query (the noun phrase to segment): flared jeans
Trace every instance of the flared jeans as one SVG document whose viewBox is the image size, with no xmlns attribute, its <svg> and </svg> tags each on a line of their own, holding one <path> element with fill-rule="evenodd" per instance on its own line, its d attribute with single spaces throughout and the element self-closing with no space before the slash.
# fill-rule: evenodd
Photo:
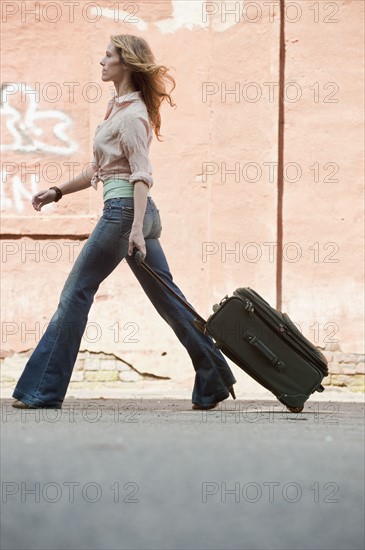
<svg viewBox="0 0 365 550">
<path fill-rule="evenodd" d="M 62 290 L 58 306 L 47 328 L 28 361 L 13 393 L 13 397 L 27 404 L 40 407 L 61 406 L 65 397 L 87 322 L 89 311 L 100 284 L 119 264 L 125 258 L 146 294 L 160 315 L 170 326 L 189 354 L 196 373 L 192 396 L 193 403 L 206 406 L 225 399 L 229 396 L 229 389 L 236 381 L 226 361 L 209 336 L 203 334 L 194 326 L 194 315 L 188 311 L 156 281 L 135 262 L 134 256 L 128 256 L 128 241 L 134 215 L 134 203 L 133 198 L 116 198 L 105 201 L 103 213 L 76 260 Z M 161 222 L 159 212 L 152 198 L 148 197 L 143 226 L 147 254 L 145 260 L 180 296 L 185 297 L 174 282 L 159 239 L 161 232 Z"/>
</svg>

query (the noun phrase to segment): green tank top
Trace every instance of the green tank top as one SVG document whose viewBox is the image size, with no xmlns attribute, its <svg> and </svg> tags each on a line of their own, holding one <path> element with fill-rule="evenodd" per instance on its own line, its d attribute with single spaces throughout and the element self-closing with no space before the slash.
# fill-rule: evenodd
<svg viewBox="0 0 365 550">
<path fill-rule="evenodd" d="M 103 200 L 105 201 L 109 199 L 116 198 L 134 197 L 134 186 L 126 179 L 120 179 L 111 177 L 113 178 L 105 180 L 103 184 Z"/>
</svg>

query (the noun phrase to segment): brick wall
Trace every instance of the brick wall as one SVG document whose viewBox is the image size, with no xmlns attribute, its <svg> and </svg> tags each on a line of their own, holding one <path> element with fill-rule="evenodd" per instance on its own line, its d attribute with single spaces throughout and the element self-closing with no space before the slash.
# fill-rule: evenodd
<svg viewBox="0 0 365 550">
<path fill-rule="evenodd" d="M 130 23 L 131 16 L 109 17 L 115 2 L 100 2 L 100 8 L 76 6 L 72 22 L 69 9 L 59 1 L 59 14 L 46 7 L 47 2 L 19 2 L 19 11 L 3 13 L 2 83 L 8 83 L 2 105 L 2 333 L 3 379 L 11 384 L 38 337 L 55 310 L 64 281 L 102 209 L 101 191 L 91 189 L 70 196 L 36 214 L 29 203 L 33 192 L 67 180 L 73 167 L 77 174 L 92 157 L 92 143 L 95 127 L 103 118 L 112 89 L 100 81 L 100 62 L 111 34 L 134 33 L 146 37 L 159 61 L 169 66 L 178 84 L 174 96 L 178 109 L 162 106 L 164 143 L 154 142 L 150 151 L 155 180 L 153 196 L 161 212 L 163 231 L 161 240 L 177 283 L 203 316 L 211 310 L 211 305 L 240 286 L 251 286 L 274 305 L 280 292 L 282 308 L 298 323 L 303 333 L 328 354 L 331 374 L 326 383 L 360 389 L 363 372 L 363 259 L 363 60 L 359 44 L 363 44 L 363 2 L 338 0 L 325 8 L 324 3 L 291 2 L 281 22 L 279 3 L 257 3 L 262 11 L 244 10 L 244 2 L 234 2 L 237 13 L 224 16 L 228 3 L 216 2 L 208 14 L 204 2 L 136 2 L 138 22 Z M 109 359 L 111 353 L 151 376 L 168 376 L 178 383 L 189 369 L 185 352 L 145 297 L 124 262 L 101 286 L 89 316 L 90 330 L 97 328 L 99 338 L 85 338 L 74 374 L 74 384 L 121 384 L 137 375 L 135 371 Z M 282 78 L 286 87 L 281 118 L 277 89 Z M 131 343 L 127 326 L 136 328 L 137 336 Z M 57 122 L 63 127 L 63 137 L 53 131 Z M 281 174 L 276 167 L 281 154 L 283 162 Z M 285 59 L 280 60 L 280 48 L 285 44 Z M 32 92 L 25 95 L 23 83 Z"/>
</svg>

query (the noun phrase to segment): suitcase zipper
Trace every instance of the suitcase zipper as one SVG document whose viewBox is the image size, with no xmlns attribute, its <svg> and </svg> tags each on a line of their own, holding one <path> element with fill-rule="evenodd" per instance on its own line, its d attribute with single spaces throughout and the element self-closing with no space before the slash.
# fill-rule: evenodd
<svg viewBox="0 0 365 550">
<path fill-rule="evenodd" d="M 313 368 L 314 368 L 324 376 L 328 376 L 328 370 L 317 364 L 319 360 L 307 348 L 305 344 L 299 340 L 295 335 L 290 332 L 290 329 L 281 323 L 278 324 L 278 319 L 276 315 L 275 316 L 265 311 L 263 313 L 260 309 L 260 306 L 255 305 L 248 299 L 241 296 L 235 291 L 233 297 L 230 298 L 225 296 L 220 303 L 215 305 L 216 307 L 214 315 L 223 307 L 228 300 L 234 298 L 240 300 L 245 306 L 245 308 L 251 315 L 255 312 L 258 317 L 266 324 L 268 321 L 272 323 L 273 328 L 279 332 L 290 347 L 296 351 L 300 350 L 311 364 Z M 208 317 L 206 328 L 210 320 Z"/>
<path fill-rule="evenodd" d="M 324 376 L 328 376 L 328 367 L 320 359 L 317 355 L 308 348 L 306 343 L 301 340 L 301 337 L 296 336 L 293 332 L 290 331 L 290 327 L 285 326 L 281 323 L 277 324 L 278 320 L 277 314 L 264 311 L 265 312 L 260 311 L 260 304 L 256 306 L 256 312 L 258 315 L 264 322 L 271 321 L 276 329 L 285 337 L 291 341 L 291 343 L 299 347 L 302 351 L 314 364 L 316 368 L 322 372 Z M 255 295 L 270 308 L 272 307 L 258 295 L 252 288 L 248 290 Z M 242 300 L 244 299 L 235 291 L 234 296 Z M 308 341 L 309 345 L 314 345 L 309 340 Z M 302 338 L 306 338 L 303 335 Z"/>
</svg>

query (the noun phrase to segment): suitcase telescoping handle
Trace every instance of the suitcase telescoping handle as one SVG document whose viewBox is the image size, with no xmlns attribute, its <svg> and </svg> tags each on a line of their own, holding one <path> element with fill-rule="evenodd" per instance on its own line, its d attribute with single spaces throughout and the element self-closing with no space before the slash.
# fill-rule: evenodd
<svg viewBox="0 0 365 550">
<path fill-rule="evenodd" d="M 265 358 L 269 360 L 273 367 L 280 373 L 284 371 L 286 367 L 285 363 L 282 362 L 258 337 L 248 333 L 245 333 L 244 339 L 251 345 L 257 348 Z"/>
<path fill-rule="evenodd" d="M 206 323 L 205 319 L 200 316 L 192 306 L 188 303 L 178 294 L 146 263 L 143 259 L 142 253 L 138 250 L 135 254 L 135 259 L 136 263 L 152 276 L 155 280 L 159 281 L 170 294 L 191 313 L 195 316 L 195 325 L 201 332 L 205 332 L 205 327 Z"/>
</svg>

